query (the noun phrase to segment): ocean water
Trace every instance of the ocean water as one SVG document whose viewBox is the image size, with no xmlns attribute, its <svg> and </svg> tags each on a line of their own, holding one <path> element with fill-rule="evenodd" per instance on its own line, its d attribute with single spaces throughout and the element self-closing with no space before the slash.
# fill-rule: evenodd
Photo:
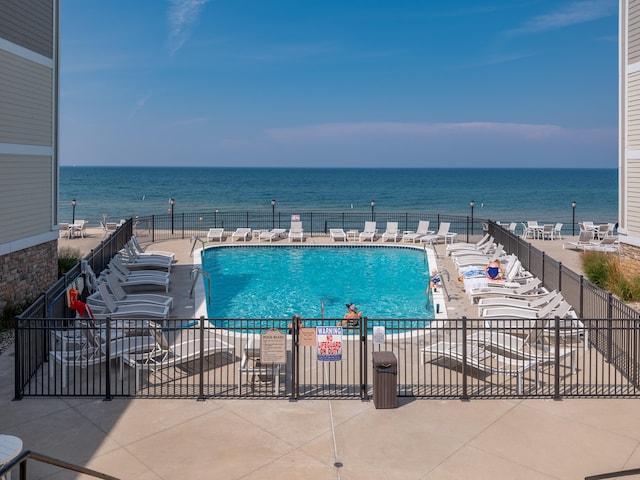
<svg viewBox="0 0 640 480">
<path fill-rule="evenodd" d="M 276 211 L 283 213 L 371 211 L 370 201 L 375 200 L 375 212 L 437 213 L 470 216 L 470 201 L 475 200 L 474 217 L 505 222 L 535 220 L 544 223 L 561 222 L 569 225 L 572 220 L 572 201 L 576 201 L 575 222 L 589 220 L 599 223 L 618 222 L 618 169 L 332 169 L 298 168 L 250 168 L 60 167 L 59 221 L 69 221 L 72 216 L 71 199 L 77 199 L 75 218 L 87 220 L 96 226 L 105 214 L 111 221 L 138 216 L 167 214 L 170 198 L 175 199 L 174 213 L 201 213 L 237 211 L 271 212 L 271 200 L 276 199 Z"/>
</svg>

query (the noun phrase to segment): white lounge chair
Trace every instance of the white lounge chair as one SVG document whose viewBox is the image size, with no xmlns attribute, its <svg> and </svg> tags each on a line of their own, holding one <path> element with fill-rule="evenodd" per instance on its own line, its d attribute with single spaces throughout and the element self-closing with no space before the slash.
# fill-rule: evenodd
<svg viewBox="0 0 640 480">
<path fill-rule="evenodd" d="M 484 322 L 486 327 L 496 328 L 500 328 L 496 323 L 492 323 L 490 319 L 498 319 L 502 318 L 513 319 L 527 319 L 533 321 L 539 318 L 549 318 L 557 315 L 560 316 L 557 311 L 563 301 L 562 295 L 558 294 L 551 301 L 539 308 L 511 307 L 492 307 L 484 308 L 480 316 L 489 320 Z M 502 324 L 509 324 L 508 320 Z M 571 307 L 570 305 L 567 314 Z"/>
<path fill-rule="evenodd" d="M 304 239 L 303 229 L 301 221 L 292 221 L 288 236 L 290 242 L 297 239 L 302 242 Z"/>
<path fill-rule="evenodd" d="M 137 305 L 143 303 L 156 304 L 168 307 L 171 311 L 173 308 L 173 297 L 164 295 L 149 293 L 145 293 L 129 294 L 125 292 L 114 273 L 110 271 L 103 276 L 103 279 L 118 305 L 123 304 L 132 304 Z M 101 308 L 107 308 L 98 290 L 87 297 L 87 302 L 93 309 L 95 305 Z"/>
<path fill-rule="evenodd" d="M 518 287 L 511 287 L 506 285 L 500 286 L 491 286 L 474 288 L 466 292 L 469 297 L 473 300 L 477 300 L 484 297 L 503 296 L 509 296 L 513 298 L 530 298 L 548 293 L 548 291 L 540 287 L 542 283 L 540 279 L 536 278 L 531 279 L 526 281 L 526 283 Z"/>
<path fill-rule="evenodd" d="M 126 276 L 143 277 L 165 278 L 169 278 L 170 272 L 160 268 L 153 268 L 150 266 L 132 264 L 132 263 L 124 261 L 121 255 L 115 255 L 108 264 L 113 265 Z"/>
<path fill-rule="evenodd" d="M 371 241 L 372 243 L 375 239 L 377 233 L 376 222 L 374 221 L 366 221 L 364 229 L 359 235 L 359 241 L 361 242 L 367 240 Z"/>
<path fill-rule="evenodd" d="M 442 222 L 439 227 L 438 231 L 434 234 L 430 235 L 426 235 L 420 238 L 420 243 L 437 243 L 441 240 L 446 243 L 446 241 L 449 235 L 450 223 L 448 222 Z"/>
<path fill-rule="evenodd" d="M 212 241 L 217 240 L 221 242 L 223 238 L 224 234 L 224 228 L 210 228 L 207 234 L 207 239 L 208 241 Z"/>
<path fill-rule="evenodd" d="M 150 255 L 142 256 L 136 253 L 132 248 L 130 244 L 126 244 L 121 251 L 116 255 L 124 265 L 133 270 L 163 270 L 167 272 L 170 272 L 173 262 L 172 258 L 165 256 L 154 256 Z"/>
<path fill-rule="evenodd" d="M 168 274 L 166 276 L 158 275 L 152 275 L 144 271 L 134 272 L 123 270 L 123 266 L 111 261 L 108 269 L 114 273 L 122 287 L 130 287 L 134 286 L 139 287 L 164 286 L 167 293 L 169 290 L 169 284 L 170 280 Z M 154 272 L 161 274 L 162 272 Z M 145 271 L 153 273 L 152 271 Z"/>
<path fill-rule="evenodd" d="M 402 240 L 404 242 L 410 242 L 414 243 L 421 238 L 426 235 L 436 233 L 429 230 L 429 226 L 430 222 L 427 220 L 420 220 L 416 232 L 409 232 L 404 234 Z"/>
<path fill-rule="evenodd" d="M 61 374 L 62 387 L 66 389 L 68 374 L 76 368 L 83 369 L 111 360 L 121 360 L 119 371 L 121 376 L 124 356 L 133 353 L 141 356 L 148 355 L 155 351 L 157 347 L 156 339 L 149 335 L 122 336 L 105 342 L 95 335 L 93 329 L 86 327 L 80 330 L 75 330 L 74 337 L 81 337 L 74 340 L 78 348 L 70 349 L 64 344 L 55 344 L 53 348 L 49 353 L 49 375 L 54 378 Z M 67 335 L 66 331 L 56 332 L 56 336 Z"/>
<path fill-rule="evenodd" d="M 582 249 L 586 245 L 590 245 L 593 238 L 593 230 L 581 230 L 578 237 L 577 241 L 563 242 L 563 249 L 566 249 L 568 246 L 576 250 Z"/>
<path fill-rule="evenodd" d="M 97 311 L 98 305 L 94 304 L 96 308 L 93 312 L 94 318 L 126 318 L 149 317 L 166 319 L 169 314 L 169 306 L 158 304 L 144 303 L 132 304 L 118 303 L 107 288 L 106 283 L 100 282 L 98 285 L 98 291 L 105 307 L 102 311 Z"/>
<path fill-rule="evenodd" d="M 607 252 L 614 252 L 618 251 L 619 247 L 618 238 L 611 236 L 606 236 L 597 241 L 592 241 L 585 245 L 581 245 L 583 250 L 591 250 Z"/>
<path fill-rule="evenodd" d="M 509 297 L 508 296 L 500 297 L 483 298 L 478 301 L 478 313 L 481 318 L 483 315 L 483 311 L 488 308 L 501 307 L 511 307 L 537 310 L 555 299 L 560 294 L 555 290 L 554 290 L 543 295 L 528 299 Z"/>
<path fill-rule="evenodd" d="M 231 234 L 232 241 L 241 239 L 244 241 L 250 240 L 251 236 L 251 229 L 249 228 L 238 228 Z"/>
<path fill-rule="evenodd" d="M 276 239 L 281 237 L 282 235 L 286 234 L 286 229 L 275 228 L 267 232 L 262 232 L 258 237 L 258 241 L 265 240 L 269 240 L 270 244 L 274 238 Z"/>
<path fill-rule="evenodd" d="M 503 244 L 499 244 L 492 254 L 477 254 L 457 255 L 454 259 L 454 263 L 458 269 L 464 267 L 475 266 L 483 268 L 489 263 L 496 260 L 505 261 L 504 248 Z"/>
<path fill-rule="evenodd" d="M 398 226 L 398 222 L 387 222 L 386 230 L 382 235 L 382 241 L 389 240 L 393 240 L 395 244 L 399 237 Z"/>
<path fill-rule="evenodd" d="M 219 329 L 206 327 L 202 330 L 203 334 L 202 338 L 199 325 L 188 328 L 168 328 L 174 335 L 164 333 L 162 329 L 157 327 L 150 330 L 158 346 L 153 352 L 140 354 L 135 352 L 128 353 L 123 356 L 124 362 L 136 369 L 136 389 L 139 388 L 142 376 L 146 373 L 150 380 L 157 372 L 167 368 L 194 363 L 199 359 L 209 357 L 215 354 L 224 353 L 230 353 L 234 357 L 235 347 L 224 339 Z"/>
<path fill-rule="evenodd" d="M 499 331 L 493 330 L 481 330 L 469 336 L 468 340 L 477 344 L 484 348 L 501 354 L 533 361 L 542 364 L 555 363 L 556 355 L 555 349 L 551 348 L 547 345 L 541 343 L 537 343 L 529 337 L 523 338 Z M 571 360 L 570 366 L 573 373 L 577 365 L 577 351 L 569 347 L 560 347 L 558 351 L 558 356 L 560 361 L 569 355 Z"/>
<path fill-rule="evenodd" d="M 330 236 L 333 241 L 346 241 L 347 237 L 346 238 L 346 234 L 343 229 L 332 228 L 331 230 L 330 228 Z"/>
<path fill-rule="evenodd" d="M 485 249 L 490 248 L 493 243 L 493 238 L 487 232 L 477 243 L 468 243 L 462 242 L 454 244 L 448 245 L 446 249 L 447 254 L 452 255 L 458 252 L 464 253 L 465 252 L 481 251 Z"/>
<path fill-rule="evenodd" d="M 474 342 L 466 341 L 466 357 L 465 354 L 463 343 L 453 343 L 444 341 L 425 347 L 422 352 L 423 363 L 426 363 L 428 357 L 435 357 L 436 360 L 444 358 L 450 360 L 460 363 L 486 374 L 514 376 L 518 379 L 516 387 L 518 395 L 522 394 L 523 390 L 523 377 L 526 372 L 536 368 L 541 363 L 533 360 L 509 358 L 489 351 L 483 348 Z"/>
<path fill-rule="evenodd" d="M 172 252 L 155 250 L 151 251 L 148 251 L 142 247 L 138 240 L 136 235 L 133 235 L 131 239 L 131 243 L 138 255 L 143 256 L 163 256 L 170 257 L 173 261 L 175 258 L 175 254 Z"/>
</svg>

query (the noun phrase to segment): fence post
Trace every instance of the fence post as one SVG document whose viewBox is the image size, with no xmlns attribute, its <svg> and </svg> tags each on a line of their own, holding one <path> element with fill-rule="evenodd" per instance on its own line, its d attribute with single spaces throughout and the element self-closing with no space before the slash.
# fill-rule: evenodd
<svg viewBox="0 0 640 480">
<path fill-rule="evenodd" d="M 200 337 L 200 341 L 199 348 L 200 346 L 199 365 L 200 374 L 199 377 L 199 395 L 197 401 L 205 401 L 204 388 L 204 331 L 205 316 L 200 316 L 199 327 Z"/>
<path fill-rule="evenodd" d="M 558 291 L 561 292 L 562 290 L 562 273 L 563 265 L 560 261 L 558 264 Z"/>
<path fill-rule="evenodd" d="M 22 398 L 21 371 L 22 373 L 22 350 L 19 337 L 19 331 L 18 327 L 20 323 L 17 318 L 14 318 L 14 351 L 15 355 L 14 366 L 14 400 L 21 400 Z M 51 389 L 51 385 L 49 385 L 49 392 Z M 26 320 L 30 323 L 32 322 Z"/>
<path fill-rule="evenodd" d="M 561 399 L 560 392 L 560 317 L 556 315 L 554 319 L 555 320 L 554 329 L 555 333 L 554 358 L 554 399 L 558 400 Z M 571 353 L 572 357 L 573 360 L 573 353 Z M 576 363 L 577 361 L 577 355 L 576 357 Z"/>
<path fill-rule="evenodd" d="M 185 216 L 184 211 L 181 215 L 181 221 L 182 239 L 186 238 L 185 237 Z"/>
<path fill-rule="evenodd" d="M 467 336 L 467 317 L 462 315 L 462 336 L 463 340 L 462 345 L 462 354 L 463 358 L 462 367 L 462 376 L 463 388 L 461 400 L 469 400 L 468 393 L 467 370 L 467 344 L 466 340 Z"/>
<path fill-rule="evenodd" d="M 361 398 L 364 402 L 369 400 L 367 386 L 368 381 L 367 368 L 368 355 L 367 342 L 367 327 L 368 319 L 365 315 L 360 323 L 360 339 L 360 369 L 361 391 Z"/>
<path fill-rule="evenodd" d="M 155 215 L 152 215 L 151 218 L 151 226 L 152 242 L 155 242 Z"/>
<path fill-rule="evenodd" d="M 607 363 L 611 362 L 612 355 L 613 333 L 612 307 L 613 294 L 610 291 L 608 294 L 607 317 L 607 346 L 606 359 Z"/>
<path fill-rule="evenodd" d="M 584 277 L 582 274 L 579 279 L 579 317 L 584 317 Z"/>
<path fill-rule="evenodd" d="M 111 362 L 109 361 L 111 358 L 110 346 L 111 332 L 111 318 L 110 316 L 106 318 L 106 336 L 105 345 L 106 351 L 105 353 L 107 361 L 105 362 L 106 384 L 105 393 L 105 397 L 104 401 L 112 401 L 111 388 Z M 92 333 L 97 339 L 97 328 Z M 90 326 L 86 328 L 95 328 Z M 95 372 L 95 368 L 91 369 Z M 75 376 L 74 379 L 75 382 Z"/>
<path fill-rule="evenodd" d="M 289 400 L 290 402 L 297 401 L 299 394 L 299 388 L 298 390 L 299 381 L 298 377 L 299 373 L 299 326 L 298 317 L 294 315 L 291 322 L 292 330 L 291 328 L 292 340 L 292 357 L 291 380 L 291 392 Z"/>
</svg>

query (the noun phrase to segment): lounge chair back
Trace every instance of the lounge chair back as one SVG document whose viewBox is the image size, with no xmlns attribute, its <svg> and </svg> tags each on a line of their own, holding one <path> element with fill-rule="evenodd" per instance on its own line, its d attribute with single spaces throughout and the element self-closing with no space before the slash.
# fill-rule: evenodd
<svg viewBox="0 0 640 480">
<path fill-rule="evenodd" d="M 106 283 L 109 289 L 117 301 L 118 300 L 123 300 L 128 296 L 124 290 L 121 286 L 119 282 L 117 277 L 113 271 L 109 271 L 105 276 Z"/>
<path fill-rule="evenodd" d="M 376 222 L 374 221 L 366 221 L 363 233 L 375 233 L 376 229 Z"/>
<path fill-rule="evenodd" d="M 424 235 L 428 234 L 428 232 L 430 221 L 420 220 L 416 231 L 417 234 Z"/>
<path fill-rule="evenodd" d="M 442 222 L 436 234 L 436 236 L 441 237 L 443 237 L 447 235 L 449 231 L 450 226 L 450 222 Z"/>
<path fill-rule="evenodd" d="M 98 290 L 104 303 L 106 307 L 111 313 L 115 313 L 118 309 L 117 305 L 112 295 L 107 289 L 107 285 L 102 282 L 98 284 Z"/>
</svg>

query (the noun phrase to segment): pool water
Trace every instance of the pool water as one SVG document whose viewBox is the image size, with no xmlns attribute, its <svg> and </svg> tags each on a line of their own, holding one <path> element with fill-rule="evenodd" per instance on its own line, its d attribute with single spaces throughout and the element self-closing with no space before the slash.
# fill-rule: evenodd
<svg viewBox="0 0 640 480">
<path fill-rule="evenodd" d="M 395 247 L 301 246 L 294 247 L 270 246 L 235 247 L 208 248 L 203 252 L 202 266 L 212 279 L 211 300 L 207 307 L 208 318 L 289 318 L 298 313 L 304 318 L 342 318 L 346 311 L 345 303 L 355 303 L 365 316 L 374 319 L 434 319 L 433 308 L 426 295 L 430 271 L 423 250 Z"/>
</svg>

